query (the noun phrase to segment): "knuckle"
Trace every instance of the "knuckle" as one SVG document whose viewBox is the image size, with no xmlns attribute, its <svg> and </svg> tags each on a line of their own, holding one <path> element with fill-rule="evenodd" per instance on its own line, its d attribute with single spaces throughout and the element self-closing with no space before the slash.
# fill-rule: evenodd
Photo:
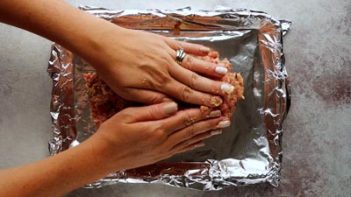
<svg viewBox="0 0 351 197">
<path fill-rule="evenodd" d="M 187 138 L 190 138 L 196 135 L 196 129 L 194 125 L 190 125 L 187 130 L 186 134 Z"/>
<path fill-rule="evenodd" d="M 154 137 L 159 141 L 163 141 L 165 140 L 167 136 L 165 130 L 163 128 L 159 127 L 153 132 Z"/>
<path fill-rule="evenodd" d="M 188 63 L 188 66 L 190 66 L 194 65 L 195 61 L 195 58 L 189 55 L 186 55 L 184 61 L 187 65 Z"/>
<path fill-rule="evenodd" d="M 163 65 L 170 66 L 170 63 L 174 61 L 173 57 L 172 59 L 173 55 L 173 52 L 171 51 L 166 50 L 164 51 L 163 51 L 161 55 L 162 61 L 161 61 Z"/>
<path fill-rule="evenodd" d="M 164 98 L 165 100 L 165 96 L 161 95 L 152 95 L 151 97 L 150 95 L 149 101 L 152 103 L 159 103 L 163 101 Z"/>
<path fill-rule="evenodd" d="M 204 70 L 208 73 L 215 72 L 215 70 L 217 66 L 216 64 L 212 63 L 211 63 L 207 61 L 202 60 L 201 62 L 203 69 Z"/>
<path fill-rule="evenodd" d="M 184 114 L 183 119 L 183 123 L 185 126 L 189 126 L 193 124 L 194 123 L 196 118 L 192 116 L 192 115 L 189 111 L 185 111 Z"/>
<path fill-rule="evenodd" d="M 171 63 L 174 62 L 175 62 L 176 56 L 176 52 L 174 50 L 170 50 L 169 49 L 168 54 L 165 58 L 165 60 L 168 66 L 171 66 Z"/>
<path fill-rule="evenodd" d="M 205 112 L 200 109 L 196 112 L 196 121 L 198 121 L 203 120 L 208 118 L 208 112 Z"/>
<path fill-rule="evenodd" d="M 170 84 L 174 81 L 173 80 L 169 75 L 165 76 L 164 76 L 162 80 L 163 83 L 161 84 L 162 86 L 163 88 L 165 84 Z"/>
<path fill-rule="evenodd" d="M 184 101 L 189 101 L 191 94 L 193 94 L 193 92 L 189 87 L 185 86 L 181 86 L 177 89 L 180 91 L 178 91 L 180 94 L 180 99 L 182 99 Z"/>
<path fill-rule="evenodd" d="M 144 66 L 142 69 L 148 74 L 149 78 L 143 80 L 143 83 L 145 83 L 146 87 L 155 88 L 153 89 L 158 89 L 162 88 L 165 84 L 165 83 L 169 83 L 171 80 L 171 78 L 166 70 L 159 70 L 155 68 L 148 66 Z M 165 65 L 167 64 L 162 64 Z"/>
<path fill-rule="evenodd" d="M 203 93 L 201 96 L 201 101 L 200 99 L 201 105 L 206 106 L 212 107 L 215 105 L 211 104 L 214 102 L 211 96 L 208 95 Z"/>
<path fill-rule="evenodd" d="M 150 88 L 154 86 L 153 81 L 149 78 L 145 78 L 141 79 L 141 85 L 145 88 Z"/>
<path fill-rule="evenodd" d="M 157 119 L 158 109 L 158 107 L 156 106 L 151 107 L 147 112 L 147 115 L 152 119 Z"/>
<path fill-rule="evenodd" d="M 184 143 L 183 148 L 186 148 L 193 144 L 194 144 L 194 139 L 190 139 L 188 140 Z"/>
<path fill-rule="evenodd" d="M 205 113 L 202 113 L 200 109 L 192 109 L 192 110 L 188 112 L 188 115 L 191 119 L 193 124 L 194 123 L 198 121 L 204 117 L 205 116 L 207 116 L 203 114 Z"/>
<path fill-rule="evenodd" d="M 195 73 L 192 73 L 191 76 L 190 81 L 189 85 L 190 83 L 190 87 L 195 88 L 197 87 L 195 87 L 197 83 L 196 83 L 199 79 L 199 75 Z"/>
<path fill-rule="evenodd" d="M 130 120 L 134 119 L 135 115 L 136 108 L 134 107 L 131 107 L 127 108 L 123 110 L 116 114 L 118 115 L 122 118 L 126 120 Z"/>
<path fill-rule="evenodd" d="M 189 126 L 190 124 L 189 119 L 188 118 L 184 116 L 184 117 L 181 118 L 182 125 L 185 126 Z"/>
<path fill-rule="evenodd" d="M 186 140 L 183 145 L 183 148 L 188 146 L 192 144 L 192 141 L 190 140 Z"/>
<path fill-rule="evenodd" d="M 171 42 L 175 50 L 179 50 L 179 49 L 183 48 L 182 42 L 177 41 L 173 40 L 171 40 Z"/>
<path fill-rule="evenodd" d="M 182 64 L 181 65 L 185 68 L 189 70 L 192 70 L 193 68 L 193 58 L 191 56 L 187 55 L 186 55 L 184 59 Z"/>
<path fill-rule="evenodd" d="M 170 76 L 163 74 L 159 73 L 161 74 L 153 78 L 155 79 L 154 88 L 160 90 L 158 89 L 162 89 L 165 85 L 165 84 L 169 84 L 172 80 Z"/>
</svg>

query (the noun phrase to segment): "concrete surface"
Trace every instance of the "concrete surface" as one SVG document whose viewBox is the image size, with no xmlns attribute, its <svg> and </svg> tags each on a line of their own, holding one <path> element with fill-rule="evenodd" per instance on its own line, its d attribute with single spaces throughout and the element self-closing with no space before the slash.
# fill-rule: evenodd
<svg viewBox="0 0 351 197">
<path fill-rule="evenodd" d="M 113 8 L 176 8 L 188 6 L 210 9 L 217 5 L 221 5 L 237 8 L 247 8 L 265 11 L 278 18 L 286 18 L 293 21 L 293 28 L 285 40 L 285 49 L 288 72 L 290 76 L 292 88 L 292 106 L 284 126 L 285 130 L 283 142 L 284 154 L 281 186 L 275 189 L 265 185 L 240 188 L 230 188 L 217 192 L 202 192 L 157 185 L 116 185 L 94 190 L 78 189 L 67 196 L 73 197 L 90 196 L 155 196 L 271 196 L 351 196 L 351 35 L 351 0 L 345 0 L 299 0 L 291 1 L 287 0 L 275 1 L 271 0 L 261 1 L 256 0 L 236 1 L 225 0 L 191 1 L 180 0 L 176 1 L 128 1 L 124 0 L 86 1 L 71 1 L 74 5 L 83 5 L 107 6 Z M 46 71 L 50 46 L 50 42 L 37 36 L 6 25 L 0 25 L 0 151 L 0 167 L 2 168 L 21 164 L 47 157 L 47 142 L 51 133 L 49 110 L 51 83 Z"/>
</svg>

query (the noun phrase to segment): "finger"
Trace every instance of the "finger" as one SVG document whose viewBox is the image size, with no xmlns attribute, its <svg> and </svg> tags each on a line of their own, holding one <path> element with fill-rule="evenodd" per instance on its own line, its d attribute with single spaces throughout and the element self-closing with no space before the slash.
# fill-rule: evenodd
<svg viewBox="0 0 351 197">
<path fill-rule="evenodd" d="M 213 80 L 210 79 L 199 75 L 195 73 L 176 64 L 174 64 L 170 69 L 172 76 L 173 76 L 179 81 L 183 83 L 196 90 L 213 94 L 220 95 L 224 95 L 232 93 L 234 91 L 234 87 L 230 84 Z"/>
<path fill-rule="evenodd" d="M 192 71 L 203 74 L 207 76 L 214 77 L 218 77 L 216 78 L 223 77 L 228 71 L 229 65 L 223 64 L 225 63 L 219 64 L 213 63 L 209 61 L 207 61 L 188 55 L 186 55 L 184 59 L 181 63 L 180 65 L 185 68 Z"/>
<path fill-rule="evenodd" d="M 149 90 L 139 89 L 128 89 L 128 100 L 137 102 L 141 103 L 150 104 L 155 104 L 159 103 L 173 101 L 170 99 L 165 95 L 161 93 Z"/>
<path fill-rule="evenodd" d="M 159 123 L 163 125 L 163 128 L 167 131 L 167 135 L 169 135 L 173 132 L 184 128 L 199 121 L 204 120 L 210 118 L 217 118 L 221 116 L 221 111 L 217 110 L 209 112 L 204 112 L 199 109 L 189 109 L 185 110 L 179 111 L 175 115 L 166 119 L 162 120 L 163 121 Z"/>
<path fill-rule="evenodd" d="M 174 102 L 166 102 L 164 103 L 156 104 L 148 106 L 143 107 L 139 107 L 129 108 L 124 112 L 126 116 L 130 117 L 129 121 L 127 122 L 136 122 L 145 121 L 158 120 L 166 118 L 174 114 L 178 111 L 178 105 Z"/>
<path fill-rule="evenodd" d="M 227 72 L 228 74 L 228 70 L 231 66 L 229 61 L 228 60 L 224 60 L 219 63 L 218 62 L 218 57 L 214 56 L 214 57 L 209 56 L 212 54 L 209 54 L 208 56 L 200 58 L 189 55 L 186 55 L 182 62 L 179 64 L 183 67 L 189 70 L 206 75 L 207 76 L 214 77 L 218 77 L 216 78 L 223 77 Z M 169 52 L 172 58 L 172 59 L 176 59 L 176 51 L 169 49 Z"/>
<path fill-rule="evenodd" d="M 202 141 L 199 142 L 194 144 L 192 144 L 182 149 L 178 150 L 174 150 L 172 151 L 172 155 L 186 152 L 202 147 L 206 146 L 204 145 L 206 144 Z"/>
<path fill-rule="evenodd" d="M 211 107 L 216 107 L 220 106 L 223 102 L 223 100 L 218 96 L 214 96 L 206 93 L 200 92 L 190 88 L 187 86 L 175 80 L 173 80 L 164 86 L 164 93 L 180 100 L 187 103 L 206 106 Z"/>
<path fill-rule="evenodd" d="M 195 144 L 199 142 L 214 136 L 222 134 L 223 131 L 220 129 L 216 129 L 218 130 L 211 130 L 204 133 L 202 133 L 193 137 L 185 142 L 181 143 L 177 145 L 176 144 L 176 148 L 177 146 L 181 147 L 178 149 L 182 149 L 186 147 L 191 144 Z"/>
<path fill-rule="evenodd" d="M 171 135 L 169 137 L 167 141 L 167 145 L 170 147 L 173 147 L 180 143 L 183 143 L 192 138 L 198 135 L 206 132 L 210 130 L 218 129 L 222 129 L 230 126 L 230 121 L 223 117 L 218 118 L 205 120 L 198 122 L 179 131 L 175 132 Z"/>
<path fill-rule="evenodd" d="M 172 152 L 183 152 L 184 149 L 185 151 L 188 147 L 192 147 L 193 145 L 198 144 L 207 139 L 214 136 L 222 134 L 222 130 L 212 130 L 205 133 L 200 134 L 190 139 L 175 146 L 172 150 Z"/>
<path fill-rule="evenodd" d="M 166 43 L 174 50 L 184 49 L 185 52 L 189 54 L 200 56 L 205 56 L 210 52 L 210 48 L 204 46 L 199 44 L 195 44 L 181 41 L 174 40 L 169 38 L 166 38 Z"/>
</svg>

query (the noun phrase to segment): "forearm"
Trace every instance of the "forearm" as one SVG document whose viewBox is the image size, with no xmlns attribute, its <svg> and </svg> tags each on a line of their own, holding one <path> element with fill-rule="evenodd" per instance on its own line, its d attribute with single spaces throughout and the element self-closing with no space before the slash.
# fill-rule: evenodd
<svg viewBox="0 0 351 197">
<path fill-rule="evenodd" d="M 94 56 L 101 49 L 98 43 L 103 37 L 111 31 L 115 32 L 123 29 L 106 21 L 90 15 L 73 7 L 62 0 L 36 0 L 32 1 L 24 0 L 0 0 L 0 21 L 29 31 L 37 34 L 58 43 L 82 56 L 86 58 Z"/>
<path fill-rule="evenodd" d="M 84 57 L 94 56 L 99 49 L 98 43 L 100 38 L 109 31 L 118 31 L 123 29 L 106 21 L 97 18 L 81 11 L 60 0 L 37 0 L 33 1 L 23 0 L 0 0 L 0 21 L 32 32 L 56 42 Z M 102 177 L 113 169 L 103 166 L 99 166 L 102 161 L 93 157 L 92 150 L 91 143 L 85 143 L 78 147 L 41 161 L 31 164 L 15 168 L 0 171 L 0 196 L 46 196 L 59 195 L 69 191 L 82 185 Z"/>
<path fill-rule="evenodd" d="M 89 140 L 77 147 L 61 153 L 55 156 L 28 165 L 0 171 L 0 188 L 1 186 L 0 196 L 59 196 L 83 185 L 98 179 L 108 174 L 112 170 L 106 166 L 101 151 L 103 144 L 98 145 L 96 139 L 91 138 Z"/>
</svg>

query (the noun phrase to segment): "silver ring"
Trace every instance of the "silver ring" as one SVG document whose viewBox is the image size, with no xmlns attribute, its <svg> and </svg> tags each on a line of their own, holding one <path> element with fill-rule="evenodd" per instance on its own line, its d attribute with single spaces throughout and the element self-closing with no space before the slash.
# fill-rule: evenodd
<svg viewBox="0 0 351 197">
<path fill-rule="evenodd" d="M 181 63 L 184 59 L 186 55 L 185 51 L 183 50 L 185 49 L 180 49 L 176 51 L 176 61 L 179 63 Z"/>
</svg>

